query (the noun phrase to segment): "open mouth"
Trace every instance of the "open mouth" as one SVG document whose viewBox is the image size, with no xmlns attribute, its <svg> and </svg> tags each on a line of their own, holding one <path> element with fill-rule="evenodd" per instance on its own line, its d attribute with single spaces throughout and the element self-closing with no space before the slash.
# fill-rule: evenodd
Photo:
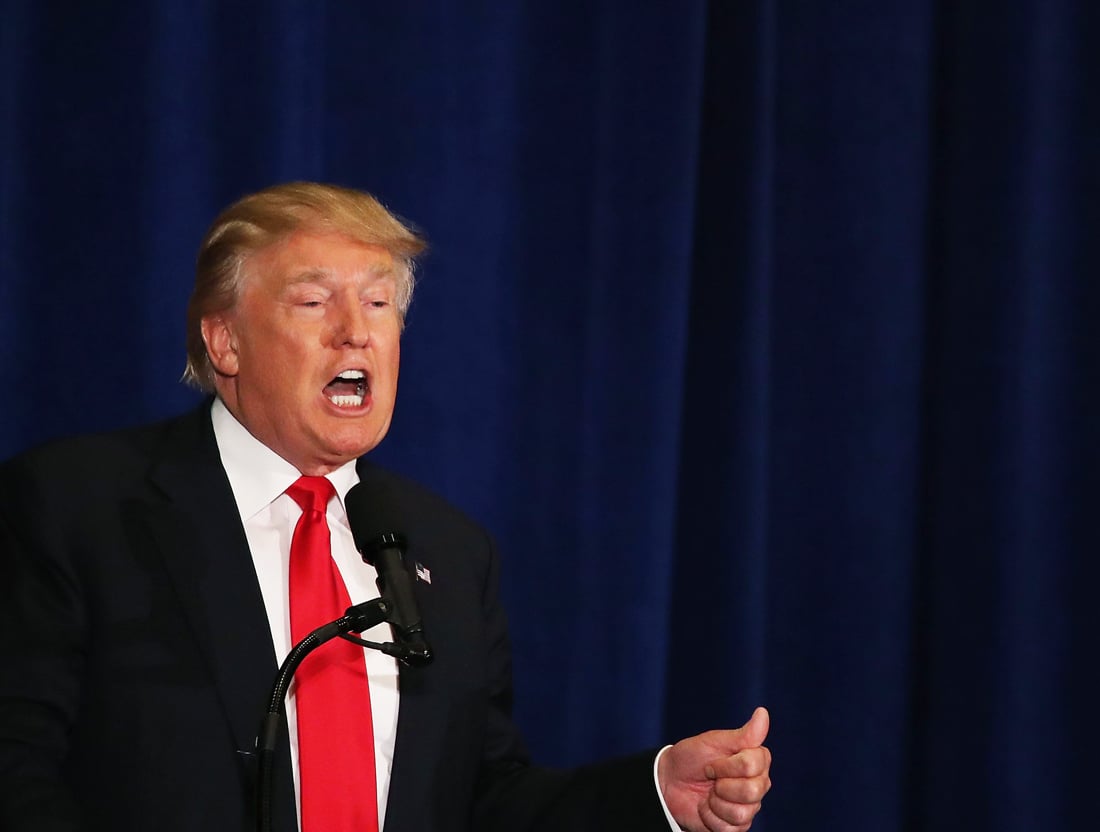
<svg viewBox="0 0 1100 832">
<path fill-rule="evenodd" d="M 341 372 L 323 388 L 325 396 L 336 406 L 350 408 L 361 407 L 369 390 L 365 372 L 361 370 L 352 370 L 348 369 Z"/>
</svg>

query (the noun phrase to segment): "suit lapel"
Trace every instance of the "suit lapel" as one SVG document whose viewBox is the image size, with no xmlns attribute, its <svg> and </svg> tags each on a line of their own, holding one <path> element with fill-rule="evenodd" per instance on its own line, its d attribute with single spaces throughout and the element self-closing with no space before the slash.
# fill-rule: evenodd
<svg viewBox="0 0 1100 832">
<path fill-rule="evenodd" d="M 399 664 L 399 693 L 398 718 L 384 827 L 393 830 L 429 828 L 430 807 L 424 804 L 424 795 L 431 794 L 431 784 L 436 773 L 432 749 L 438 746 L 437 739 L 445 724 L 445 716 L 438 700 L 425 695 L 424 672 L 431 672 L 431 667 L 418 669 Z M 361 457 L 356 467 L 360 482 L 383 481 L 390 475 Z M 420 587 L 416 587 L 417 598 L 423 615 L 424 597 Z"/>
<path fill-rule="evenodd" d="M 177 422 L 163 454 L 151 469 L 150 478 L 159 494 L 138 509 L 155 547 L 160 551 L 187 621 L 204 656 L 223 707 L 231 737 L 247 771 L 255 768 L 254 748 L 257 729 L 266 710 L 277 667 L 266 611 L 236 504 L 217 451 L 207 407 Z M 295 828 L 294 821 L 289 754 L 284 735 L 276 779 L 278 828 Z M 290 826 L 286 826 L 288 809 Z"/>
<path fill-rule="evenodd" d="M 400 703 L 385 823 L 387 829 L 407 829 L 424 828 L 432 807 L 424 804 L 424 796 L 433 794 L 433 784 L 436 773 L 436 750 L 447 719 L 444 703 L 425 695 L 422 675 L 431 669 L 408 668 L 402 665 L 399 671 Z"/>
</svg>

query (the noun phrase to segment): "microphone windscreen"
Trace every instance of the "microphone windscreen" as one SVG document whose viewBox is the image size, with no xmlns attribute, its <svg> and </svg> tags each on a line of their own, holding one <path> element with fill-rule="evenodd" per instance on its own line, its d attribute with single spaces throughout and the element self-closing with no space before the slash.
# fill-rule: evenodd
<svg viewBox="0 0 1100 832">
<path fill-rule="evenodd" d="M 385 538 L 400 537 L 402 507 L 394 491 L 386 482 L 372 478 L 362 480 L 350 489 L 345 498 L 345 507 L 351 529 L 357 548 L 365 554 L 373 549 Z"/>
</svg>

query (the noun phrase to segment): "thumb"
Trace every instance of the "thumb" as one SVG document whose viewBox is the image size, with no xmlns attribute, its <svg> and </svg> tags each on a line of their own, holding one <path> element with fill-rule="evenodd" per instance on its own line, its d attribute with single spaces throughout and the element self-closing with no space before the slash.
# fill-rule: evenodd
<svg viewBox="0 0 1100 832">
<path fill-rule="evenodd" d="M 760 747 L 764 744 L 770 727 L 770 715 L 765 707 L 757 707 L 748 721 L 736 732 L 738 736 L 736 740 L 737 750 Z"/>
</svg>

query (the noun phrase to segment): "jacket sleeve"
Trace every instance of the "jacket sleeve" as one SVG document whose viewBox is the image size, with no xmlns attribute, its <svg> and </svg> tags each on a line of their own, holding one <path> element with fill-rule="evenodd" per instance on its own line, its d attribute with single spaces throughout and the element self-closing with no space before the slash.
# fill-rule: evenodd
<svg viewBox="0 0 1100 832">
<path fill-rule="evenodd" d="M 511 656 L 505 616 L 498 595 L 499 564 L 495 548 L 490 540 L 490 558 L 483 593 L 482 607 L 490 640 L 487 649 L 490 706 L 488 710 L 485 753 L 477 785 L 473 828 L 485 832 L 583 832 L 612 829 L 629 829 L 644 832 L 668 832 L 669 827 L 655 789 L 652 771 L 657 749 L 597 764 L 566 770 L 553 770 L 532 765 L 512 717 Z"/>
<path fill-rule="evenodd" d="M 12 832 L 68 832 L 82 828 L 74 801 L 63 776 L 69 738 L 79 707 L 82 675 L 85 661 L 85 609 L 76 568 L 66 554 L 63 526 L 44 512 L 49 503 L 42 491 L 42 483 L 18 460 L 0 466 L 0 597 L 0 829 Z"/>
</svg>

